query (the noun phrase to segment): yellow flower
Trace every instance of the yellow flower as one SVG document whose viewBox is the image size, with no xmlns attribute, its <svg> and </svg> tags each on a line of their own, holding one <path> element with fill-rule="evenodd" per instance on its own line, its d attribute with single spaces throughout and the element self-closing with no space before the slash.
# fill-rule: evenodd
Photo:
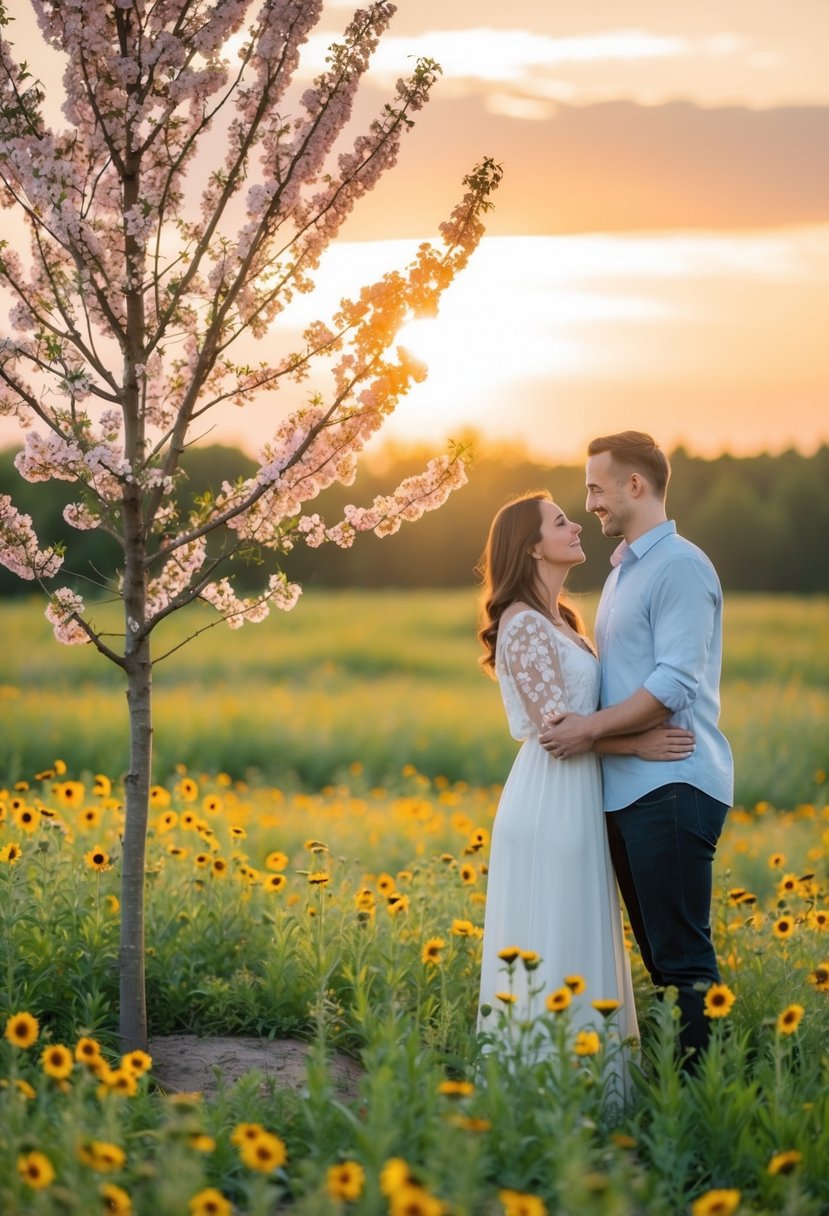
<svg viewBox="0 0 829 1216">
<path fill-rule="evenodd" d="M 71 1074 L 74 1064 L 72 1054 L 64 1045 L 54 1044 L 45 1048 L 41 1055 L 41 1062 L 44 1072 L 48 1075 L 57 1079 L 65 1079 Z"/>
<path fill-rule="evenodd" d="M 49 1186 L 55 1177 L 55 1171 L 48 1157 L 39 1151 L 32 1151 L 17 1158 L 17 1171 L 24 1183 L 32 1189 L 39 1190 Z"/>
<path fill-rule="evenodd" d="M 316 871 L 308 874 L 308 883 L 312 885 L 323 886 L 327 884 L 330 880 L 330 874 L 326 871 Z"/>
<path fill-rule="evenodd" d="M 275 893 L 283 890 L 287 883 L 285 875 L 278 873 L 274 873 L 264 876 L 261 884 L 266 891 Z"/>
<path fill-rule="evenodd" d="M 18 842 L 9 842 L 0 849 L 0 862 L 4 862 L 11 865 L 16 864 L 20 859 L 23 853 Z"/>
<path fill-rule="evenodd" d="M 258 1123 L 243 1122 L 236 1126 L 230 1137 L 231 1142 L 238 1147 L 247 1142 L 256 1140 L 265 1133 L 265 1129 Z"/>
<path fill-rule="evenodd" d="M 193 1133 L 188 1138 L 188 1143 L 190 1147 L 199 1152 L 208 1153 L 212 1153 L 216 1147 L 216 1142 L 214 1138 L 204 1133 Z"/>
<path fill-rule="evenodd" d="M 390 914 L 394 916 L 407 912 L 409 907 L 409 895 L 395 893 L 387 898 L 387 909 Z"/>
<path fill-rule="evenodd" d="M 463 937 L 472 937 L 477 936 L 475 927 L 470 920 L 462 919 L 454 919 L 452 923 L 451 930 L 452 935 Z"/>
<path fill-rule="evenodd" d="M 219 814 L 223 809 L 223 803 L 221 797 L 215 794 L 204 796 L 201 806 L 205 813 L 210 814 Z"/>
<path fill-rule="evenodd" d="M 779 939 L 786 939 L 792 935 L 795 929 L 795 921 L 793 917 L 789 915 L 784 915 L 779 917 L 772 927 L 772 931 Z"/>
<path fill-rule="evenodd" d="M 151 1068 L 152 1064 L 152 1057 L 141 1049 L 137 1049 L 121 1056 L 121 1067 L 131 1072 L 137 1076 L 141 1076 Z"/>
<path fill-rule="evenodd" d="M 498 958 L 506 962 L 509 966 L 515 963 L 521 954 L 521 949 L 516 946 L 510 946 L 502 949 L 498 952 Z"/>
<path fill-rule="evenodd" d="M 184 777 L 179 784 L 178 789 L 179 796 L 185 801 L 191 802 L 197 798 L 199 792 L 198 785 L 193 779 Z"/>
<path fill-rule="evenodd" d="M 511 992 L 496 992 L 496 998 L 506 1005 L 511 1005 L 517 1002 L 517 995 Z"/>
<path fill-rule="evenodd" d="M 217 856 L 212 859 L 211 869 L 214 877 L 222 879 L 226 877 L 228 870 L 228 864 L 225 858 Z"/>
<path fill-rule="evenodd" d="M 409 1184 L 398 1189 L 390 1196 L 389 1211 L 389 1216 L 443 1216 L 444 1208 L 442 1203 L 422 1187 Z"/>
<path fill-rule="evenodd" d="M 571 975 L 564 978 L 564 982 L 574 995 L 579 995 L 585 991 L 586 987 L 586 983 L 583 977 L 579 975 Z"/>
<path fill-rule="evenodd" d="M 365 1183 L 365 1172 L 362 1166 L 357 1162 L 348 1160 L 341 1163 L 333 1165 L 327 1170 L 326 1179 L 326 1188 L 330 1197 L 336 1200 L 353 1201 L 360 1197 Z"/>
<path fill-rule="evenodd" d="M 619 1009 L 620 1005 L 620 1001 L 616 999 L 598 999 L 591 1002 L 592 1007 L 606 1019 Z"/>
<path fill-rule="evenodd" d="M 79 809 L 84 801 L 85 793 L 85 788 L 82 783 L 74 781 L 68 781 L 59 784 L 55 790 L 58 801 L 64 808 L 73 809 Z"/>
<path fill-rule="evenodd" d="M 440 937 L 434 937 L 427 940 L 424 944 L 421 951 L 421 960 L 423 964 L 437 965 L 440 961 L 441 955 L 441 951 L 445 948 L 446 944 L 445 940 Z"/>
<path fill-rule="evenodd" d="M 171 801 L 171 796 L 168 790 L 164 787 L 158 785 L 154 785 L 150 787 L 149 796 L 150 806 L 154 809 L 161 809 L 169 806 Z"/>
<path fill-rule="evenodd" d="M 814 985 L 818 991 L 829 992 L 829 962 L 819 964 L 815 969 L 808 977 L 809 982 Z"/>
<path fill-rule="evenodd" d="M 522 950 L 520 955 L 525 971 L 530 972 L 536 970 L 540 965 L 542 961 L 541 957 L 537 952 L 529 950 Z"/>
<path fill-rule="evenodd" d="M 802 1154 L 797 1150 L 788 1150 L 774 1155 L 769 1162 L 767 1169 L 768 1174 L 774 1176 L 782 1174 L 784 1175 L 792 1173 L 802 1161 Z"/>
<path fill-rule="evenodd" d="M 111 782 L 108 776 L 104 774 L 96 774 L 94 778 L 93 795 L 100 797 L 109 797 L 112 789 Z"/>
<path fill-rule="evenodd" d="M 77 1156 L 80 1161 L 97 1172 L 104 1173 L 120 1170 L 124 1165 L 126 1157 L 123 1149 L 113 1143 L 105 1141 L 92 1140 L 78 1145 Z"/>
<path fill-rule="evenodd" d="M 16 826 L 22 830 L 30 834 L 37 830 L 40 825 L 41 816 L 39 811 L 36 807 L 25 805 L 17 808 L 13 812 L 13 818 Z"/>
<path fill-rule="evenodd" d="M 776 1027 L 779 1034 L 790 1035 L 796 1031 L 801 1021 L 805 1011 L 803 1006 L 796 1004 L 790 1004 L 786 1009 L 781 1012 L 777 1019 Z"/>
<path fill-rule="evenodd" d="M 284 852 L 278 851 L 274 851 L 269 853 L 265 860 L 265 867 L 270 870 L 275 871 L 283 871 L 288 864 L 289 858 Z"/>
<path fill-rule="evenodd" d="M 477 881 L 478 876 L 475 867 L 468 863 L 461 866 L 459 871 L 462 883 L 465 885 L 474 885 Z"/>
<path fill-rule="evenodd" d="M 501 1189 L 498 1194 L 504 1209 L 504 1216 L 546 1216 L 547 1212 L 546 1206 L 540 1197 L 523 1193 L 508 1189 Z"/>
<path fill-rule="evenodd" d="M 444 1095 L 452 1097 L 464 1097 L 471 1096 L 474 1092 L 475 1087 L 473 1083 L 467 1080 L 444 1080 L 438 1084 L 438 1092 Z"/>
<path fill-rule="evenodd" d="M 263 1130 L 256 1138 L 245 1140 L 239 1147 L 241 1160 L 247 1167 L 263 1173 L 269 1173 L 285 1164 L 287 1155 L 284 1143 L 278 1136 Z"/>
<path fill-rule="evenodd" d="M 739 1206 L 741 1193 L 739 1189 L 715 1189 L 707 1192 L 694 1201 L 691 1207 L 691 1216 L 732 1216 Z"/>
<path fill-rule="evenodd" d="M 376 885 L 379 892 L 384 895 L 389 895 L 396 891 L 396 881 L 391 875 L 384 872 L 376 879 Z"/>
<path fill-rule="evenodd" d="M 397 1191 L 404 1187 L 417 1185 L 415 1180 L 406 1161 L 401 1158 L 395 1157 L 387 1160 L 380 1172 L 379 1181 L 380 1190 L 384 1196 L 389 1197 Z"/>
<path fill-rule="evenodd" d="M 217 1188 L 208 1187 L 199 1192 L 191 1198 L 188 1205 L 191 1216 L 232 1216 L 232 1205 Z"/>
<path fill-rule="evenodd" d="M 579 1056 L 587 1056 L 597 1054 L 601 1047 L 601 1041 L 599 1035 L 594 1031 L 583 1031 L 578 1033 L 574 1042 L 573 1049 L 574 1053 Z"/>
<path fill-rule="evenodd" d="M 133 1210 L 131 1197 L 123 1188 L 111 1183 L 102 1184 L 100 1191 L 104 1212 L 113 1216 L 130 1216 Z"/>
<path fill-rule="evenodd" d="M 27 1048 L 33 1045 L 39 1034 L 39 1024 L 37 1019 L 26 1011 L 11 1016 L 7 1019 L 4 1035 L 9 1042 L 14 1046 L 22 1048 Z"/>
<path fill-rule="evenodd" d="M 115 1069 L 107 1068 L 102 1069 L 99 1073 L 100 1078 L 103 1083 L 98 1092 L 102 1097 L 106 1092 L 126 1097 L 134 1097 L 138 1090 L 137 1077 L 133 1071 L 120 1067 Z"/>
<path fill-rule="evenodd" d="M 99 872 L 103 872 L 108 871 L 111 867 L 109 854 L 100 846 L 96 846 L 84 855 L 84 859 L 88 867 L 93 870 Z"/>
<path fill-rule="evenodd" d="M 316 839 L 310 839 L 305 841 L 303 847 L 307 850 L 316 854 L 321 854 L 329 851 L 328 845 Z"/>
<path fill-rule="evenodd" d="M 559 1013 L 568 1008 L 571 1003 L 573 994 L 569 987 L 565 986 L 549 993 L 545 1000 L 545 1004 L 548 1011 L 554 1013 Z"/>
<path fill-rule="evenodd" d="M 785 856 L 780 853 L 772 853 L 768 860 L 769 867 L 779 869 L 785 864 L 786 860 Z"/>
<path fill-rule="evenodd" d="M 101 1050 L 99 1044 L 93 1039 L 89 1037 L 81 1037 L 78 1041 L 75 1047 L 75 1060 L 91 1066 L 97 1066 L 102 1060 Z"/>
<path fill-rule="evenodd" d="M 705 1015 L 710 1018 L 719 1018 L 728 1016 L 736 999 L 735 995 L 726 984 L 712 984 L 705 995 L 704 1010 Z"/>
</svg>

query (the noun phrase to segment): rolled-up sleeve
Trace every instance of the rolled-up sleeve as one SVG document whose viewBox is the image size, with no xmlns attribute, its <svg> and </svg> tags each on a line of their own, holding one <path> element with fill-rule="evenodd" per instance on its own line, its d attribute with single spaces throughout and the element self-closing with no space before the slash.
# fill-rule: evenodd
<svg viewBox="0 0 829 1216">
<path fill-rule="evenodd" d="M 693 704 L 705 673 L 715 625 L 718 591 L 716 581 L 707 567 L 692 556 L 684 556 L 662 568 L 653 588 L 651 603 L 651 624 L 653 632 L 655 667 L 644 682 L 644 687 L 673 714 Z"/>
</svg>

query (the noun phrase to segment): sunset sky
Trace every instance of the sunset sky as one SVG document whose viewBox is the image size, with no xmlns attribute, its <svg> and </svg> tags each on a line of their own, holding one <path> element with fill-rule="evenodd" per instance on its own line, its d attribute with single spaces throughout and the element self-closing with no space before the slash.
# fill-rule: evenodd
<svg viewBox="0 0 829 1216">
<path fill-rule="evenodd" d="M 403 0 L 362 91 L 356 118 L 369 121 L 417 54 L 439 60 L 444 75 L 405 143 L 398 165 L 359 207 L 319 269 L 319 291 L 289 315 L 293 327 L 329 312 L 343 295 L 406 261 L 420 239 L 433 237 L 461 194 L 461 179 L 484 154 L 503 164 L 504 177 L 482 246 L 444 300 L 440 318 L 406 338 L 430 365 L 430 378 L 407 397 L 384 432 L 390 438 L 442 441 L 472 426 L 490 438 L 520 442 L 553 461 L 578 459 L 591 435 L 629 427 L 652 430 L 669 449 L 681 441 L 695 453 L 778 451 L 792 444 L 807 452 L 829 438 L 829 72 L 829 3 L 819 0 L 699 0 L 693 5 L 667 5 L 661 0 L 586 0 L 570 5 L 524 0 Z M 212 435 L 254 448 L 273 428 L 273 400 L 234 414 Z M 305 51 L 303 73 L 312 77 L 354 5 L 328 0 L 323 21 Z M 26 0 L 13 0 L 10 9 L 20 19 L 12 40 L 23 50 Z M 283 396 L 278 407 L 282 413 L 302 399 Z M 279 346 L 294 335 L 275 333 Z"/>
</svg>

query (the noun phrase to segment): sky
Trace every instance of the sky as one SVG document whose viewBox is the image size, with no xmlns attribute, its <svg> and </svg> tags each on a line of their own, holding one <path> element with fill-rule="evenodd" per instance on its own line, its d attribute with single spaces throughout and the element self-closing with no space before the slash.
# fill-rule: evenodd
<svg viewBox="0 0 829 1216">
<path fill-rule="evenodd" d="M 302 298 L 267 342 L 290 349 L 297 327 L 336 308 L 338 300 L 385 271 L 404 266 L 421 239 L 432 239 L 462 193 L 461 179 L 483 155 L 502 163 L 504 175 L 481 247 L 445 296 L 437 320 L 412 326 L 401 339 L 429 364 L 429 377 L 405 398 L 383 431 L 386 438 L 440 443 L 472 429 L 495 442 L 518 443 L 550 462 L 578 460 L 591 436 L 631 427 L 650 431 L 669 449 L 681 443 L 696 454 L 751 454 L 794 446 L 807 453 L 829 438 L 829 359 L 825 334 L 829 308 L 829 96 L 829 4 L 820 0 L 699 0 L 693 5 L 666 5 L 663 0 L 581 0 L 576 6 L 523 0 L 402 0 L 362 89 L 354 120 L 367 123 L 390 97 L 394 82 L 420 54 L 439 60 L 444 74 L 404 144 L 398 164 L 359 206 L 322 262 L 315 295 Z M 230 415 L 211 435 L 254 450 L 306 390 L 299 388 Z M 353 3 L 327 0 L 321 24 L 305 48 L 301 72 L 311 79 L 351 14 Z M 26 34 L 26 0 L 11 0 L 21 48 Z"/>
</svg>

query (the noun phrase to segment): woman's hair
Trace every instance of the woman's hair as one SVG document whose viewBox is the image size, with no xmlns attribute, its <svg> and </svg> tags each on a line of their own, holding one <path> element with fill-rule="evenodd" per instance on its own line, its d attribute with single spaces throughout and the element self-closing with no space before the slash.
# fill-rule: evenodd
<svg viewBox="0 0 829 1216">
<path fill-rule="evenodd" d="M 499 623 L 504 612 L 511 604 L 521 601 L 549 618 L 549 605 L 540 597 L 536 577 L 536 563 L 529 551 L 541 540 L 541 501 L 553 501 L 548 491 L 531 491 L 510 501 L 499 510 L 492 523 L 485 550 L 476 569 L 482 581 L 478 633 L 484 652 L 479 661 L 488 675 L 495 676 L 495 652 Z M 586 631 L 580 616 L 570 602 L 560 595 L 556 606 L 561 615 L 574 630 L 583 635 Z"/>
<path fill-rule="evenodd" d="M 646 478 L 658 495 L 664 498 L 671 472 L 670 462 L 653 437 L 646 433 L 635 431 L 627 431 L 597 438 L 589 443 L 587 451 L 589 456 L 597 455 L 604 452 L 610 452 L 614 465 L 628 474 L 635 472 Z"/>
</svg>

